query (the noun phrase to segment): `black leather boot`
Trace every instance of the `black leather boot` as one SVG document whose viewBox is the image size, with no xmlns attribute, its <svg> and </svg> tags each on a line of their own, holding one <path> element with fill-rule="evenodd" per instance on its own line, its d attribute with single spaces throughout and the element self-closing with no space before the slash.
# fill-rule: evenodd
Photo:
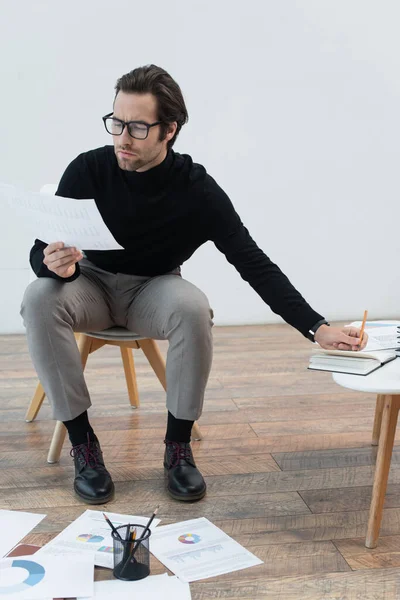
<svg viewBox="0 0 400 600">
<path fill-rule="evenodd" d="M 176 442 L 165 440 L 166 445 L 164 459 L 164 467 L 168 478 L 167 489 L 170 496 L 175 499 L 183 501 L 190 501 L 199 500 L 204 497 L 206 490 L 206 484 L 200 472 L 197 468 L 193 457 L 191 448 L 189 443 L 180 442 Z"/>
<path fill-rule="evenodd" d="M 88 439 L 88 443 L 77 445 L 72 448 L 70 454 L 74 459 L 75 469 L 74 489 L 76 494 L 88 504 L 102 504 L 107 502 L 113 498 L 114 492 L 114 484 L 109 473 L 104 464 L 102 452 L 98 440 L 94 441 Z"/>
</svg>

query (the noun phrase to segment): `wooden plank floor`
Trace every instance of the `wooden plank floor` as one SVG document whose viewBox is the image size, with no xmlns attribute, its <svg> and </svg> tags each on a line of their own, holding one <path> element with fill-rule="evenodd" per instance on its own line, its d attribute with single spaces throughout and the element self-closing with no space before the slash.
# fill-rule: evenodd
<svg viewBox="0 0 400 600">
<path fill-rule="evenodd" d="M 134 352 L 142 406 L 134 411 L 129 404 L 119 349 L 106 346 L 89 358 L 86 377 L 93 403 L 89 416 L 102 445 L 106 463 L 116 483 L 116 499 L 106 507 L 115 512 L 150 515 L 158 503 L 163 524 L 204 515 L 263 560 L 264 565 L 192 584 L 192 599 L 347 600 L 394 599 L 400 596 L 400 446 L 394 452 L 379 546 L 369 551 L 364 546 L 376 451 L 370 444 L 375 403 L 373 395 L 348 391 L 334 384 L 330 374 L 305 370 L 312 345 L 287 325 L 258 326 L 214 328 L 214 360 L 203 414 L 200 423 L 204 439 L 193 444 L 196 459 L 208 483 L 208 495 L 199 503 L 183 504 L 168 498 L 164 490 L 162 462 L 166 417 L 164 393 L 142 354 Z M 24 423 L 24 415 L 37 381 L 23 336 L 0 336 L 0 508 L 45 512 L 47 517 L 24 541 L 43 545 L 87 508 L 72 493 L 73 467 L 66 443 L 59 465 L 47 465 L 46 458 L 53 427 L 47 402 L 34 423 Z M 152 558 L 152 573 L 164 572 L 165 568 Z M 97 570 L 97 578 L 109 577 L 110 571 Z M 161 351 L 166 352 L 166 342 L 160 342 Z"/>
</svg>

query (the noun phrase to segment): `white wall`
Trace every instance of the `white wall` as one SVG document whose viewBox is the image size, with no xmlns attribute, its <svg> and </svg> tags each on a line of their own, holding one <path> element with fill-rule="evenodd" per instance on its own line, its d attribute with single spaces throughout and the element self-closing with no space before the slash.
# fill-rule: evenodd
<svg viewBox="0 0 400 600">
<path fill-rule="evenodd" d="M 104 0 L 30 0 L 1 4 L 0 70 L 1 94 L 0 180 L 38 190 L 43 183 L 57 181 L 68 163 L 81 151 L 110 143 L 100 118 L 111 109 L 115 79 L 136 66 L 153 62 L 166 68 L 181 84 L 191 117 L 175 148 L 201 162 L 226 190 L 257 243 L 277 262 L 312 305 L 330 319 L 358 319 L 367 307 L 372 318 L 399 316 L 399 288 L 398 263 L 400 240 L 399 176 L 400 118 L 400 39 L 397 33 L 400 10 L 397 0 L 285 0 L 247 0 L 160 1 Z M 183 273 L 209 295 L 218 324 L 263 323 L 279 320 L 210 243 L 206 245 L 184 266 Z M 22 331 L 18 310 L 21 294 L 28 279 L 27 254 L 30 246 L 10 213 L 1 205 L 0 266 L 0 332 Z"/>
</svg>

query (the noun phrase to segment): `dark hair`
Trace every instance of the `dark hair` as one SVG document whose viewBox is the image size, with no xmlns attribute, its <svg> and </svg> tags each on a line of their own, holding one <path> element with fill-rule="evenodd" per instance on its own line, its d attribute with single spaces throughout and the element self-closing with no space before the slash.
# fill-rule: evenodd
<svg viewBox="0 0 400 600">
<path fill-rule="evenodd" d="M 158 110 L 158 120 L 161 121 L 160 130 L 160 140 L 164 139 L 168 129 L 168 124 L 175 122 L 177 123 L 177 127 L 175 135 L 168 143 L 168 148 L 171 148 L 175 142 L 181 128 L 188 120 L 188 114 L 181 90 L 179 86 L 173 78 L 163 69 L 152 64 L 137 68 L 122 76 L 118 80 L 115 87 L 116 95 L 121 91 L 127 93 L 136 93 L 140 94 L 151 93 L 156 97 Z"/>
</svg>

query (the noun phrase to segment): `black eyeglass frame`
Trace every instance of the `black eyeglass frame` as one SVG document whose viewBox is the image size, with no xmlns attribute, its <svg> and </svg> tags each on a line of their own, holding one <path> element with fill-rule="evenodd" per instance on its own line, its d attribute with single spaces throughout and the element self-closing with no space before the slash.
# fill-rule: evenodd
<svg viewBox="0 0 400 600">
<path fill-rule="evenodd" d="M 128 133 L 131 137 L 135 139 L 144 140 L 148 138 L 150 128 L 162 124 L 162 121 L 157 121 L 151 124 L 149 124 L 143 121 L 132 121 L 126 122 L 120 119 L 113 117 L 113 112 L 112 112 L 102 117 L 103 122 L 106 130 L 110 135 L 114 135 L 118 136 L 122 134 L 126 126 L 127 127 Z M 143 125 L 147 128 L 146 136 L 142 138 L 138 138 L 132 135 L 129 126 L 133 123 Z M 107 129 L 106 120 L 112 118 L 117 121 L 123 125 L 123 127 L 120 133 L 112 133 Z"/>
</svg>

